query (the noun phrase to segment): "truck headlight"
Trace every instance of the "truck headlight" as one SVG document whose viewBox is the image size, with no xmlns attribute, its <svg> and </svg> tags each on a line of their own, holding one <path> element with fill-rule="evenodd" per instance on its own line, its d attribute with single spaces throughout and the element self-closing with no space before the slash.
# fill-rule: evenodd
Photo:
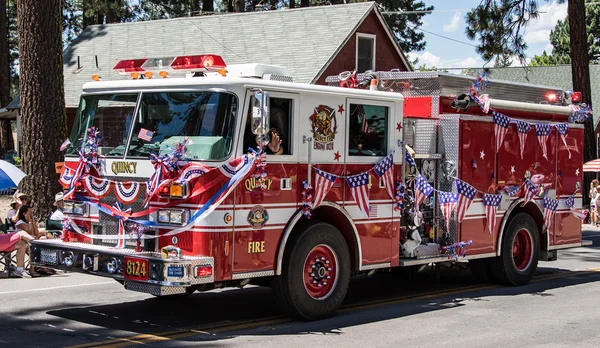
<svg viewBox="0 0 600 348">
<path fill-rule="evenodd" d="M 169 224 L 183 225 L 187 224 L 189 217 L 189 211 L 186 209 L 158 209 L 158 223 Z"/>
<path fill-rule="evenodd" d="M 82 203 L 74 203 L 73 212 L 74 215 L 85 215 L 86 213 L 86 204 Z"/>
<path fill-rule="evenodd" d="M 63 212 L 67 214 L 73 214 L 74 208 L 74 204 L 73 202 L 69 202 L 65 201 L 63 205 Z"/>
</svg>

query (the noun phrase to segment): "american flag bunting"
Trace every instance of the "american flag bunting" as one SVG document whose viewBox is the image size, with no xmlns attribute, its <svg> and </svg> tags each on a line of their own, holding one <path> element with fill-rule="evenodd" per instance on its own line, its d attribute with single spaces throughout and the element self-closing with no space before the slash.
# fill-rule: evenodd
<svg viewBox="0 0 600 348">
<path fill-rule="evenodd" d="M 523 204 L 525 204 L 532 200 L 537 194 L 539 190 L 538 189 L 529 179 L 525 179 L 524 185 L 525 189 L 525 200 Z"/>
<path fill-rule="evenodd" d="M 544 158 L 548 159 L 547 154 L 547 148 L 546 144 L 548 139 L 548 137 L 551 131 L 551 128 L 549 124 L 536 124 L 535 126 L 537 138 L 542 148 L 542 153 Z"/>
<path fill-rule="evenodd" d="M 363 173 L 347 177 L 346 180 L 351 190 L 352 195 L 360 210 L 370 219 L 369 206 L 369 172 L 365 172 Z"/>
<path fill-rule="evenodd" d="M 496 218 L 496 212 L 502 198 L 502 194 L 483 194 L 483 203 L 485 207 L 485 212 L 487 223 L 487 227 L 491 235 L 495 231 L 497 219 Z"/>
<path fill-rule="evenodd" d="M 377 175 L 378 176 L 383 179 L 385 186 L 387 192 L 391 199 L 395 199 L 395 192 L 393 173 L 393 159 L 394 151 L 387 156 L 375 165 L 374 170 Z"/>
<path fill-rule="evenodd" d="M 526 139 L 529 132 L 531 128 L 530 124 L 526 122 L 518 120 L 513 121 L 516 123 L 520 145 L 520 151 L 521 159 L 523 159 L 523 154 L 526 142 Z"/>
<path fill-rule="evenodd" d="M 431 194 L 434 189 L 425 179 L 421 174 L 418 174 L 415 184 L 415 208 L 418 212 L 419 208 L 419 205 Z"/>
<path fill-rule="evenodd" d="M 314 199 L 312 205 L 312 209 L 316 209 L 321 203 L 337 180 L 339 176 L 317 169 L 316 170 L 315 190 Z"/>
<path fill-rule="evenodd" d="M 570 150 L 567 144 L 566 138 L 567 138 L 569 128 L 569 124 L 567 123 L 562 123 L 560 124 L 556 124 L 555 127 L 560 135 L 563 142 L 567 150 L 569 155 L 570 160 L 571 156 Z"/>
<path fill-rule="evenodd" d="M 414 160 L 410 154 L 409 151 L 405 150 L 405 157 L 407 164 L 411 167 L 415 167 L 416 165 L 416 164 Z"/>
<path fill-rule="evenodd" d="M 553 224 L 556 211 L 559 201 L 548 197 L 544 197 L 544 210 L 543 219 L 546 230 L 551 230 Z"/>
<path fill-rule="evenodd" d="M 455 207 L 458 200 L 458 194 L 456 193 L 443 192 L 439 192 L 439 198 L 440 206 L 446 225 L 446 231 L 450 230 L 449 226 L 452 213 Z"/>
<path fill-rule="evenodd" d="M 359 116 L 361 124 L 361 133 L 366 134 L 370 133 L 369 132 L 368 124 L 365 111 L 363 105 L 358 105 L 356 109 L 356 111 Z"/>
<path fill-rule="evenodd" d="M 579 210 L 573 207 L 574 205 L 574 195 L 573 193 L 566 201 L 565 199 L 565 203 L 569 208 L 572 214 L 576 217 L 583 221 L 585 220 L 585 214 Z"/>
<path fill-rule="evenodd" d="M 494 130 L 496 142 L 496 153 L 502 147 L 503 141 L 508 131 L 510 121 L 509 117 L 496 111 L 492 111 L 492 115 L 495 126 Z"/>
<path fill-rule="evenodd" d="M 477 193 L 477 191 L 474 187 L 459 179 L 455 179 L 455 181 L 459 197 L 458 198 L 458 203 L 457 212 L 458 222 L 462 222 L 462 221 L 474 198 Z"/>
</svg>

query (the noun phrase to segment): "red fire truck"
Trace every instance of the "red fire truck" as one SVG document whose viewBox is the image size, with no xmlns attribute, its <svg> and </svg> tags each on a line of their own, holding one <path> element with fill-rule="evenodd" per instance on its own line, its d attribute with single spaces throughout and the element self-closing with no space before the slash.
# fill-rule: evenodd
<svg viewBox="0 0 600 348">
<path fill-rule="evenodd" d="M 517 285 L 529 282 L 540 260 L 557 260 L 557 250 L 586 245 L 581 232 L 583 125 L 571 121 L 581 95 L 554 88 L 495 81 L 486 86 L 484 94 L 473 93 L 474 77 L 433 72 L 372 72 L 328 77 L 328 86 L 294 83 L 282 67 L 259 64 L 226 65 L 218 55 L 198 56 L 124 60 L 115 65 L 115 71 L 132 78 L 103 81 L 97 76 L 84 86 L 61 177 L 67 196 L 63 211 L 68 217 L 61 239 L 33 241 L 31 257 L 34 265 L 113 278 L 129 289 L 158 296 L 187 294 L 225 287 L 242 287 L 248 284 L 272 286 L 282 307 L 292 316 L 311 320 L 331 316 L 343 302 L 351 277 L 392 268 L 467 261 L 477 274 L 488 274 L 502 283 Z M 248 152 L 257 148 L 257 140 L 262 140 L 264 152 Z M 172 162 L 179 145 L 185 156 Z M 247 163 L 260 163 L 246 171 Z"/>
</svg>

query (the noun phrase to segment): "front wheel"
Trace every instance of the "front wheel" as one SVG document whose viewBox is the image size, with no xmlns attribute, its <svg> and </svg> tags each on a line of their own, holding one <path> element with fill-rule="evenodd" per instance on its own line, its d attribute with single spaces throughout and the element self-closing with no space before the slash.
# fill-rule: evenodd
<svg viewBox="0 0 600 348">
<path fill-rule="evenodd" d="M 537 268 L 539 256 L 539 234 L 537 226 L 534 220 L 527 213 L 519 213 L 511 219 L 503 234 L 501 250 L 500 256 L 490 260 L 493 274 L 495 278 L 508 285 L 522 285 L 528 283 L 533 276 Z"/>
<path fill-rule="evenodd" d="M 274 289 L 277 295 L 278 301 L 285 311 L 295 318 L 306 320 L 317 320 L 331 316 L 341 305 L 345 297 L 350 279 L 350 255 L 344 238 L 336 228 L 326 223 L 315 223 L 308 226 L 298 239 L 290 245 L 285 257 L 281 276 L 276 277 L 274 281 Z"/>
</svg>

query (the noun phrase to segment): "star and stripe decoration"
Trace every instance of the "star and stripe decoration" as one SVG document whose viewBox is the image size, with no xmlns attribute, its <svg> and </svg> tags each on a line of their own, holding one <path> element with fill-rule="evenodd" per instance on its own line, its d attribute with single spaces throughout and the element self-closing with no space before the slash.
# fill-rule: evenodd
<svg viewBox="0 0 600 348">
<path fill-rule="evenodd" d="M 495 124 L 494 130 L 495 134 L 496 142 L 496 152 L 500 149 L 503 143 L 503 141 L 508 131 L 510 120 L 511 119 L 507 116 L 492 110 L 492 117 Z"/>
<path fill-rule="evenodd" d="M 434 191 L 434 189 L 421 174 L 418 174 L 416 179 L 415 186 L 415 210 L 419 211 L 418 210 L 419 205 Z"/>
<path fill-rule="evenodd" d="M 548 139 L 548 137 L 551 131 L 551 128 L 549 124 L 536 124 L 535 126 L 537 139 L 542 148 L 542 153 L 544 158 L 548 159 L 547 152 L 547 148 L 546 144 Z"/>
<path fill-rule="evenodd" d="M 312 210 L 318 207 L 324 199 L 327 194 L 331 189 L 337 180 L 338 180 L 338 176 L 318 169 L 316 169 L 315 191 L 316 193 L 312 205 Z"/>
<path fill-rule="evenodd" d="M 387 193 L 393 200 L 395 197 L 393 172 L 392 168 L 393 164 L 393 156 L 394 152 L 392 152 L 382 160 L 375 165 L 374 170 L 377 175 L 378 176 L 383 179 Z"/>
<path fill-rule="evenodd" d="M 440 192 L 438 196 L 439 197 L 440 207 L 445 220 L 446 226 L 446 231 L 451 231 L 449 226 L 451 218 L 452 213 L 457 203 L 458 199 L 458 194 L 456 193 L 444 192 Z"/>
<path fill-rule="evenodd" d="M 458 196 L 457 218 L 459 223 L 463 220 L 466 213 L 472 203 L 473 200 L 478 191 L 474 187 L 459 179 L 455 179 L 455 183 L 457 188 Z"/>
<path fill-rule="evenodd" d="M 347 183 L 351 191 L 351 193 L 360 210 L 365 214 L 367 218 L 370 218 L 369 195 L 369 172 L 366 172 L 350 176 L 346 178 Z"/>
<path fill-rule="evenodd" d="M 497 222 L 496 215 L 497 209 L 500 204 L 502 198 L 502 194 L 483 194 L 483 204 L 485 207 L 485 213 L 487 222 L 487 226 L 490 234 L 493 234 L 493 231 L 495 231 Z"/>
<path fill-rule="evenodd" d="M 546 230 L 551 230 L 555 215 L 559 202 L 558 200 L 550 198 L 551 197 L 544 197 L 543 201 L 544 203 L 544 211 L 543 216 L 544 226 Z"/>
<path fill-rule="evenodd" d="M 516 123 L 518 135 L 520 146 L 520 151 L 521 159 L 523 159 L 523 154 L 525 147 L 527 136 L 531 128 L 530 124 L 526 122 L 519 120 L 515 120 L 514 122 Z"/>
<path fill-rule="evenodd" d="M 523 183 L 525 192 L 525 200 L 523 203 L 523 205 L 531 201 L 538 194 L 539 190 L 539 188 L 534 185 L 531 181 L 531 180 L 526 178 Z"/>
</svg>

